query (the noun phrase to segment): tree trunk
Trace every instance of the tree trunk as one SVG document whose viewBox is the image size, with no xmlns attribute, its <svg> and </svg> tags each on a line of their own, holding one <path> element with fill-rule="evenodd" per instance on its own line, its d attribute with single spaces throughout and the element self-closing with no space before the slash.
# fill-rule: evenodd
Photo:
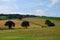
<svg viewBox="0 0 60 40">
<path fill-rule="evenodd" d="M 11 25 L 10 27 L 9 25 L 9 29 L 12 29 Z"/>
</svg>

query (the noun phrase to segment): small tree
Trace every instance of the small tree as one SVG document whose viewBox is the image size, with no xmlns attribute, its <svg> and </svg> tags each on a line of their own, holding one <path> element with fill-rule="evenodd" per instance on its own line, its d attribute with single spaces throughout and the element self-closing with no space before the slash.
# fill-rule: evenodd
<svg viewBox="0 0 60 40">
<path fill-rule="evenodd" d="M 46 20 L 45 23 L 46 25 L 51 26 L 55 26 L 55 24 L 48 20 Z"/>
<path fill-rule="evenodd" d="M 6 27 L 7 25 L 9 29 L 12 29 L 12 26 L 15 27 L 15 23 L 11 21 L 7 21 L 5 24 Z"/>
<path fill-rule="evenodd" d="M 26 28 L 26 30 L 29 25 L 29 22 L 27 21 L 23 21 L 21 25 L 21 26 Z"/>
</svg>

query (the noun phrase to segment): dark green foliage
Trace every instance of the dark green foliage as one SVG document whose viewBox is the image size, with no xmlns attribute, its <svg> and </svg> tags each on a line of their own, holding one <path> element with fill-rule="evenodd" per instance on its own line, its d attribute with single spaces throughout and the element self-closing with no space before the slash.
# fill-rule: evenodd
<svg viewBox="0 0 60 40">
<path fill-rule="evenodd" d="M 46 20 L 45 23 L 46 25 L 50 26 L 54 26 L 56 25 L 49 20 Z"/>
<path fill-rule="evenodd" d="M 11 21 L 7 21 L 5 24 L 6 27 L 7 25 L 9 29 L 12 29 L 12 26 L 15 27 L 15 23 Z"/>
<path fill-rule="evenodd" d="M 29 26 L 29 22 L 27 21 L 23 21 L 21 25 L 23 27 L 27 28 Z"/>
<path fill-rule="evenodd" d="M 48 24 L 52 22 L 48 20 L 47 20 L 46 19 L 45 24 Z"/>
<path fill-rule="evenodd" d="M 0 14 L 0 18 L 1 20 L 12 19 L 17 19 L 21 17 L 23 18 L 32 17 L 42 18 L 52 20 L 59 20 L 60 22 L 60 17 L 52 17 L 42 16 L 30 15 L 26 15 L 14 14 Z"/>
</svg>

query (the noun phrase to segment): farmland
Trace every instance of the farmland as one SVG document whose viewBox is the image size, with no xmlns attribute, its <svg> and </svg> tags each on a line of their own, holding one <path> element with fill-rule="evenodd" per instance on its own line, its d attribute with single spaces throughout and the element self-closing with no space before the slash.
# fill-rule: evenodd
<svg viewBox="0 0 60 40">
<path fill-rule="evenodd" d="M 49 27 L 44 24 L 46 19 L 44 18 L 39 18 L 35 17 L 37 18 L 33 17 L 35 18 L 31 17 L 33 18 L 25 18 L 21 20 L 17 19 L 11 19 L 11 21 L 13 21 L 16 25 L 17 26 L 13 27 L 15 29 L 10 29 L 10 30 L 5 26 L 4 25 L 6 21 L 9 21 L 7 20 L 0 20 L 0 30 L 1 28 L 0 33 L 0 40 L 60 40 L 60 21 L 58 20 L 53 20 L 51 19 L 52 22 L 55 23 L 56 26 L 52 27 Z M 22 27 L 21 28 L 21 23 L 25 20 L 26 20 L 30 22 L 30 27 L 29 25 L 28 29 L 26 29 Z M 42 26 L 45 26 L 43 29 Z"/>
</svg>

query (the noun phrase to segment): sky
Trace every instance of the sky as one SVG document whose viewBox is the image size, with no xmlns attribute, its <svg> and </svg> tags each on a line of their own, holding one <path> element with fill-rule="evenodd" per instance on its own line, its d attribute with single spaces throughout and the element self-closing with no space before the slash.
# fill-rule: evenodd
<svg viewBox="0 0 60 40">
<path fill-rule="evenodd" d="M 28 15 L 32 15 L 43 16 L 47 16 L 60 17 L 60 0 L 0 0 L 0 14 L 17 14 Z"/>
</svg>

